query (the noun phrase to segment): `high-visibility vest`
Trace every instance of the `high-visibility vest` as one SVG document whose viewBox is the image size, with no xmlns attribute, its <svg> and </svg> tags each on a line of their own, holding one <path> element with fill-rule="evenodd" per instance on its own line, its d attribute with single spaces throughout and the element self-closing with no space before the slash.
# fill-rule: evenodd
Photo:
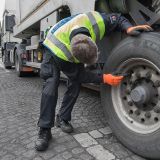
<svg viewBox="0 0 160 160">
<path fill-rule="evenodd" d="M 71 32 L 75 29 L 82 28 L 80 27 L 85 27 L 89 32 L 93 41 L 95 42 L 102 39 L 105 33 L 105 25 L 104 21 L 102 17 L 98 12 L 94 11 L 83 14 L 79 14 L 72 17 L 69 17 L 61 21 L 51 28 L 44 42 L 43 43 L 47 48 L 57 56 L 63 60 L 75 63 L 80 63 L 76 58 L 71 55 L 70 36 Z"/>
</svg>

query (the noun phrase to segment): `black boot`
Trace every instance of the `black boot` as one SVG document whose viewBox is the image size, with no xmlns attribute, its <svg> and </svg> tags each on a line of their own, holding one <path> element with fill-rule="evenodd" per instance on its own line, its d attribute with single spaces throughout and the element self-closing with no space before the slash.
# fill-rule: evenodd
<svg viewBox="0 0 160 160">
<path fill-rule="evenodd" d="M 35 149 L 38 151 L 44 151 L 48 148 L 49 144 L 49 142 L 52 138 L 51 129 L 49 128 L 40 128 L 38 135 L 38 137 L 35 143 Z"/>
<path fill-rule="evenodd" d="M 73 126 L 69 123 L 71 122 L 66 121 L 61 119 L 59 115 L 57 115 L 56 118 L 56 122 L 55 123 L 56 127 L 60 127 L 61 128 L 63 132 L 68 133 L 74 132 L 73 131 Z"/>
</svg>

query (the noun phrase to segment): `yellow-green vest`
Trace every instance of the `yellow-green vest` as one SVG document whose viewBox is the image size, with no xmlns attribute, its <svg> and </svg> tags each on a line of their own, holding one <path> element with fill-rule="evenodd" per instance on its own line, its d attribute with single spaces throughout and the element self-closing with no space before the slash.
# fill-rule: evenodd
<svg viewBox="0 0 160 160">
<path fill-rule="evenodd" d="M 89 30 L 92 40 L 96 42 L 97 41 L 102 39 L 105 33 L 105 25 L 104 21 L 102 17 L 98 12 L 94 11 L 83 14 L 79 14 L 74 17 L 67 22 L 56 30 L 57 31 L 53 32 L 52 31 L 56 25 L 52 27 L 43 43 L 46 47 L 52 51 L 55 55 L 64 60 L 67 61 L 75 63 L 80 63 L 76 58 L 71 55 L 70 36 L 71 32 L 75 29 L 77 29 L 83 27 L 87 28 Z"/>
</svg>

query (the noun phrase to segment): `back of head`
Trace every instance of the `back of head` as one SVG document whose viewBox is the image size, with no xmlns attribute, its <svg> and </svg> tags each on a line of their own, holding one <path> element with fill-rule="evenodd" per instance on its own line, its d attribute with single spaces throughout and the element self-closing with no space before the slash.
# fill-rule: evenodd
<svg viewBox="0 0 160 160">
<path fill-rule="evenodd" d="M 98 49 L 96 43 L 89 37 L 83 34 L 79 34 L 75 36 L 74 36 L 71 41 L 71 51 L 72 55 L 78 59 L 81 63 L 92 64 L 96 62 L 98 58 Z"/>
</svg>

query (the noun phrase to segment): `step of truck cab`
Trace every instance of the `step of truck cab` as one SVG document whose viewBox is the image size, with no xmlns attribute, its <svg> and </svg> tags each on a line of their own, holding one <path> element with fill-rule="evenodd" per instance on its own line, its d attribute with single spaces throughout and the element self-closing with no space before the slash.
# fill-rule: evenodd
<svg viewBox="0 0 160 160">
<path fill-rule="evenodd" d="M 27 66 L 35 68 L 40 69 L 41 65 L 41 63 L 33 62 L 26 62 L 25 66 Z"/>
</svg>

